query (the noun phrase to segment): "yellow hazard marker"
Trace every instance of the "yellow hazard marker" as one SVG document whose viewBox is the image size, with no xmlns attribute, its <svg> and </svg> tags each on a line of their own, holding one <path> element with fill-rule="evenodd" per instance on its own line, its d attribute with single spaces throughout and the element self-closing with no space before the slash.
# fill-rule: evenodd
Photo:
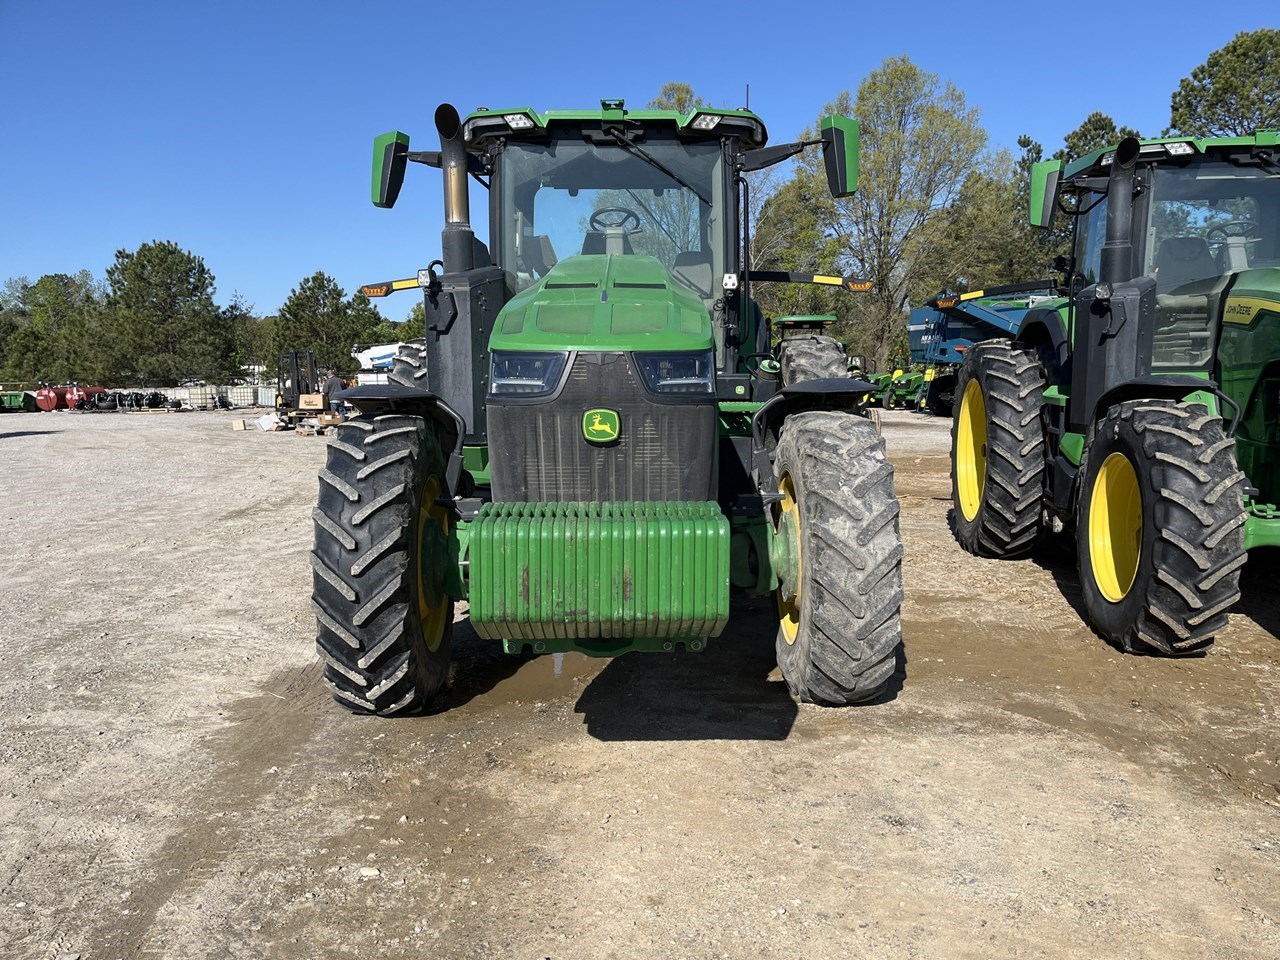
<svg viewBox="0 0 1280 960">
<path fill-rule="evenodd" d="M 408 289 L 421 289 L 420 281 L 416 278 L 389 281 L 364 285 L 358 288 L 358 292 L 368 297 L 384 297 L 396 292 Z"/>
</svg>

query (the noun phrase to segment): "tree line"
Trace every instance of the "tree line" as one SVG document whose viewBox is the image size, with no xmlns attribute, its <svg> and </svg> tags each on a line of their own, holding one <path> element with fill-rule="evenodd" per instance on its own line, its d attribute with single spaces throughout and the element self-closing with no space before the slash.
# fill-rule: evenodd
<svg viewBox="0 0 1280 960">
<path fill-rule="evenodd" d="M 237 294 L 226 307 L 215 303 L 215 276 L 199 256 L 168 240 L 117 252 L 102 281 L 85 269 L 73 275 L 49 274 L 33 282 L 21 277 L 8 280 L 0 291 L 0 380 L 92 383 L 113 386 L 142 385 L 171 386 L 192 381 L 227 383 L 264 369 L 267 380 L 274 379 L 276 359 L 287 349 L 313 349 L 319 364 L 349 375 L 359 367 L 350 354 L 353 345 L 392 342 L 422 333 L 420 310 L 402 325 L 383 317 L 364 294 L 347 295 L 333 278 L 321 270 L 301 280 L 275 314 L 261 316 Z"/>
<path fill-rule="evenodd" d="M 767 316 L 823 313 L 839 317 L 835 333 L 882 369 L 906 357 L 905 317 L 911 308 L 937 292 L 1041 279 L 1069 241 L 1065 228 L 1046 233 L 1030 229 L 1025 213 L 1031 166 L 1045 157 L 1045 147 L 1025 134 L 1017 142 L 1018 153 L 992 148 L 978 112 L 958 88 L 903 57 L 887 59 L 852 92 L 841 92 L 821 112 L 856 117 L 861 129 L 859 188 L 853 197 L 835 200 L 828 195 L 817 151 L 800 156 L 787 177 L 773 169 L 752 174 L 752 269 L 852 275 L 873 281 L 870 293 L 850 295 L 824 287 L 766 284 L 752 288 Z M 257 367 L 273 375 L 275 359 L 286 349 L 313 349 L 321 366 L 353 373 L 350 347 L 422 336 L 421 304 L 402 325 L 388 321 L 363 294 L 349 295 L 322 270 L 300 281 L 274 315 L 261 316 L 237 295 L 223 308 L 214 303 L 215 277 L 200 257 L 172 242 L 160 241 L 117 252 L 102 281 L 87 272 L 9 279 L 0 290 L 0 379 L 171 385 L 194 379 L 226 383 Z M 1172 95 L 1167 136 L 1224 136 L 1280 128 L 1280 30 L 1263 29 L 1239 34 L 1184 78 Z M 1095 110 L 1065 136 L 1052 157 L 1071 160 L 1138 132 Z M 706 104 L 686 83 L 668 83 L 648 106 L 687 111 Z"/>
</svg>

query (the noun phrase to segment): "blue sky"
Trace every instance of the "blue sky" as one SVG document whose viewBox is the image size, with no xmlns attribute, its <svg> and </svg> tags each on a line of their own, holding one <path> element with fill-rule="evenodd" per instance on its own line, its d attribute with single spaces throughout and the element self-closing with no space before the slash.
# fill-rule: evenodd
<svg viewBox="0 0 1280 960">
<path fill-rule="evenodd" d="M 414 165 L 395 211 L 377 210 L 368 201 L 371 138 L 393 127 L 411 133 L 415 149 L 433 149 L 431 116 L 437 103 L 450 100 L 464 113 L 478 106 L 528 105 L 540 110 L 591 106 L 610 96 L 641 107 L 667 80 L 685 81 L 714 105 L 741 107 L 746 86 L 775 143 L 791 139 L 842 89 L 851 89 L 885 58 L 902 54 L 956 84 L 980 111 L 993 145 L 1013 147 L 1019 133 L 1030 133 L 1050 150 L 1094 108 L 1152 135 L 1168 123 L 1169 97 L 1180 79 L 1239 31 L 1275 25 L 1264 4 L 1120 4 L 1106 13 L 1023 3 L 764 4 L 624 3 L 293 3 L 0 0 L 0 96 L 6 115 L 0 142 L 0 279 L 88 269 L 101 277 L 118 249 L 169 239 L 200 255 L 216 276 L 220 304 L 239 291 L 261 313 L 273 313 L 301 279 L 322 268 L 350 292 L 361 283 L 410 275 L 439 254 L 441 191 L 438 171 Z M 379 302 L 384 314 L 400 320 L 412 306 L 412 293 Z M 1055 16 L 1085 31 L 1052 49 Z M 473 191 L 473 219 L 483 221 L 482 191 Z"/>
</svg>

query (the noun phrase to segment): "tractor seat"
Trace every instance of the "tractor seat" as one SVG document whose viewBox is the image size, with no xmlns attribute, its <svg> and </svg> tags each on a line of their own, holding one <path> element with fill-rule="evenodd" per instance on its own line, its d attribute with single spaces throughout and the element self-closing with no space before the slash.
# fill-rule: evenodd
<svg viewBox="0 0 1280 960">
<path fill-rule="evenodd" d="M 1196 281 L 1219 276 L 1221 272 L 1209 249 L 1207 242 L 1200 236 L 1177 236 L 1164 239 L 1158 248 L 1155 263 L 1157 292 L 1168 292 Z"/>
<path fill-rule="evenodd" d="M 588 231 L 585 235 L 581 253 L 588 255 L 602 255 L 607 253 L 606 233 L 602 231 Z M 621 238 L 621 253 L 626 254 L 633 254 L 634 250 L 629 237 L 626 233 L 620 233 L 613 239 Z"/>
</svg>

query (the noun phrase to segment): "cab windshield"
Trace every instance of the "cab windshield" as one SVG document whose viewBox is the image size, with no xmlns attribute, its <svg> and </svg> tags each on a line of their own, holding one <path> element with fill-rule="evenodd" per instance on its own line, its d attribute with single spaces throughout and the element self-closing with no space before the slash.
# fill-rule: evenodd
<svg viewBox="0 0 1280 960">
<path fill-rule="evenodd" d="M 720 142 L 687 143 L 646 132 L 633 147 L 615 143 L 593 144 L 578 136 L 541 143 L 508 142 L 501 152 L 497 182 L 498 211 L 494 224 L 500 261 L 512 292 L 526 288 L 545 275 L 559 261 L 578 254 L 646 254 L 658 258 L 675 280 L 705 299 L 715 299 L 718 278 L 727 271 L 727 213 L 724 155 Z"/>
</svg>

